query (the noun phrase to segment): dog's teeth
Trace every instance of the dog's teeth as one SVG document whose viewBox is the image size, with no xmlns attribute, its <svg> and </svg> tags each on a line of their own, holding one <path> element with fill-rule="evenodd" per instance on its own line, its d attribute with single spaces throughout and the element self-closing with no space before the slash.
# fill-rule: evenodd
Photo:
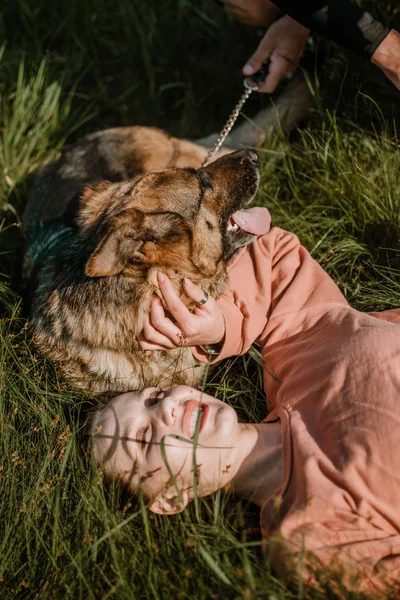
<svg viewBox="0 0 400 600">
<path fill-rule="evenodd" d="M 240 229 L 239 225 L 231 218 L 233 217 L 231 217 L 228 222 L 227 230 L 230 231 L 236 232 L 237 231 Z"/>
</svg>

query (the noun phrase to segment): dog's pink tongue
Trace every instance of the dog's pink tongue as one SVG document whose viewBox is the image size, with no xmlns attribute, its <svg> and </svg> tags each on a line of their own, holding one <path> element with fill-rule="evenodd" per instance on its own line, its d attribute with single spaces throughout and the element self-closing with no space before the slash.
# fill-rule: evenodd
<svg viewBox="0 0 400 600">
<path fill-rule="evenodd" d="M 267 208 L 260 207 L 256 207 L 244 210 L 240 210 L 234 213 L 232 217 L 235 222 L 240 228 L 249 233 L 256 235 L 263 235 L 269 231 L 271 223 L 271 216 Z"/>
</svg>

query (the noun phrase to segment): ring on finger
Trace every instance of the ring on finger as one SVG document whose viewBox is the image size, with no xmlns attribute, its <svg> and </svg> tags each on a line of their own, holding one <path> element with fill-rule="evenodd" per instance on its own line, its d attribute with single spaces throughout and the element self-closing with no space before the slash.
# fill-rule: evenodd
<svg viewBox="0 0 400 600">
<path fill-rule="evenodd" d="M 209 298 L 209 295 L 206 291 L 205 293 L 204 291 L 203 296 L 199 302 L 196 304 L 203 305 L 207 302 Z"/>
</svg>

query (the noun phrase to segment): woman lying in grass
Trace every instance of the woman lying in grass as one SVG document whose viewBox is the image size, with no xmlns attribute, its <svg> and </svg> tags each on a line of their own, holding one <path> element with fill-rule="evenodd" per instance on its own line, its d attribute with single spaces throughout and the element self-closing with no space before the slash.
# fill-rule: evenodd
<svg viewBox="0 0 400 600">
<path fill-rule="evenodd" d="M 93 432 L 95 457 L 109 476 L 119 478 L 133 492 L 140 486 L 153 512 L 171 514 L 182 510 L 196 494 L 203 496 L 229 484 L 238 495 L 253 501 L 260 507 L 261 530 L 272 562 L 285 570 L 294 567 L 309 579 L 315 563 L 341 570 L 346 585 L 375 592 L 400 581 L 400 309 L 372 315 L 351 308 L 333 281 L 291 233 L 275 228 L 235 254 L 228 268 L 229 288 L 217 302 L 204 296 L 201 289 L 186 281 L 184 291 L 199 304 L 193 315 L 183 306 L 165 275 L 159 274 L 159 284 L 168 308 L 177 323 L 168 319 L 159 300 L 154 300 L 141 344 L 144 349 L 176 347 L 184 341 L 205 362 L 209 356 L 199 345 L 220 343 L 220 353 L 213 361 L 246 352 L 254 341 L 260 344 L 265 367 L 264 384 L 270 414 L 262 424 L 240 424 L 233 408 L 199 391 L 181 386 L 162 393 L 154 388 L 117 397 L 94 417 Z"/>
</svg>

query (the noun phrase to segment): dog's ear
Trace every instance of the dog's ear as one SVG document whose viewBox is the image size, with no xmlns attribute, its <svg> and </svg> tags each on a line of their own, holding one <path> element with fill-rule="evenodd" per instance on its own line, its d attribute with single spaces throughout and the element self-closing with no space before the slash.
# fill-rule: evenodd
<svg viewBox="0 0 400 600">
<path fill-rule="evenodd" d="M 86 264 L 85 271 L 86 275 L 90 277 L 99 277 L 116 275 L 123 271 L 123 270 L 143 243 L 143 241 L 137 238 L 137 234 L 136 230 L 129 226 L 123 226 L 120 228 L 116 228 L 107 235 L 103 239 L 90 257 Z"/>
<path fill-rule="evenodd" d="M 100 181 L 100 182 L 93 184 L 85 186 L 82 191 L 80 201 L 82 206 L 85 206 L 96 193 L 100 193 L 106 191 L 110 186 L 110 182 L 106 181 Z"/>
<path fill-rule="evenodd" d="M 104 215 L 111 213 L 113 209 L 120 201 L 122 195 L 124 194 L 126 186 L 130 185 L 129 181 L 121 184 L 115 183 L 108 181 L 100 181 L 97 183 L 93 183 L 84 187 L 79 198 L 79 207 L 76 220 L 80 230 L 84 234 L 90 231 L 91 228 L 104 219 Z"/>
<path fill-rule="evenodd" d="M 83 187 L 79 201 L 79 208 L 77 216 L 77 222 L 82 232 L 83 231 L 87 231 L 97 222 L 99 218 L 107 209 L 110 205 L 110 196 L 115 185 L 107 181 L 103 181 Z"/>
</svg>

